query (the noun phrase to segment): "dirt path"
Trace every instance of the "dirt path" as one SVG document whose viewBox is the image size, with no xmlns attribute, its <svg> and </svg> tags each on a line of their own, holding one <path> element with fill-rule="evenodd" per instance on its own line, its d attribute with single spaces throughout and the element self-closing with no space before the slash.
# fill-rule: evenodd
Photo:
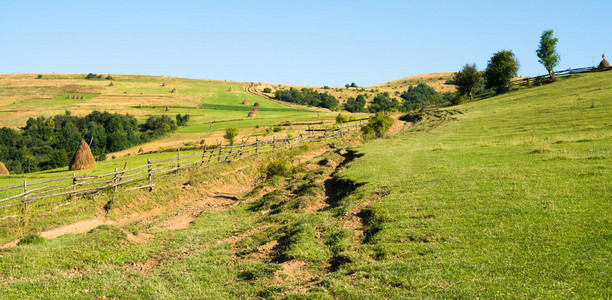
<svg viewBox="0 0 612 300">
<path fill-rule="evenodd" d="M 402 115 L 403 114 L 400 113 L 396 114 L 390 115 L 395 121 L 391 128 L 389 129 L 388 133 L 389 135 L 393 135 L 398 133 L 408 127 L 412 126 L 412 122 L 406 122 L 399 119 Z"/>
</svg>

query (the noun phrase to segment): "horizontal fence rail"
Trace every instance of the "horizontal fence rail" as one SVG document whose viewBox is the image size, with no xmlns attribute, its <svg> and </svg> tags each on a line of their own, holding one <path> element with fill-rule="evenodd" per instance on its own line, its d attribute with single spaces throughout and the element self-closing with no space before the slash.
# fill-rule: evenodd
<svg viewBox="0 0 612 300">
<path fill-rule="evenodd" d="M 76 173 L 69 177 L 56 178 L 35 182 L 27 182 L 27 180 L 20 184 L 0 188 L 0 192 L 4 194 L 14 194 L 0 200 L 0 212 L 13 214 L 0 216 L 0 221 L 12 218 L 18 218 L 22 214 L 28 213 L 31 205 L 52 206 L 56 204 L 52 202 L 42 203 L 40 201 L 61 196 L 65 196 L 69 198 L 68 202 L 55 207 L 62 206 L 77 200 L 77 197 L 106 191 L 118 193 L 118 187 L 123 186 L 123 191 L 147 188 L 152 191 L 156 180 L 177 175 L 183 170 L 203 168 L 226 162 L 234 162 L 254 155 L 287 149 L 306 143 L 322 141 L 344 135 L 345 132 L 359 129 L 367 123 L 367 119 L 358 119 L 326 129 L 309 129 L 292 137 L 287 135 L 283 138 L 261 139 L 255 135 L 255 141 L 247 143 L 243 140 L 241 144 L 224 146 L 223 141 L 216 147 L 208 147 L 205 143 L 201 154 L 181 155 L 180 148 L 176 153 L 176 157 L 158 160 L 147 159 L 147 164 L 128 169 L 126 162 L 122 169 L 117 168 L 111 173 L 95 175 L 76 175 Z M 6 211 L 13 207 L 12 212 Z"/>
<path fill-rule="evenodd" d="M 555 77 L 567 76 L 568 75 L 583 73 L 599 71 L 605 71 L 612 70 L 612 68 L 603 69 L 599 69 L 596 67 L 584 67 L 582 68 L 577 68 L 573 69 L 571 68 L 564 70 L 555 71 Z M 547 75 L 541 75 L 533 77 L 527 77 L 523 78 L 515 79 L 511 81 L 511 85 L 517 85 L 532 82 L 539 78 L 549 77 L 548 73 Z"/>
</svg>

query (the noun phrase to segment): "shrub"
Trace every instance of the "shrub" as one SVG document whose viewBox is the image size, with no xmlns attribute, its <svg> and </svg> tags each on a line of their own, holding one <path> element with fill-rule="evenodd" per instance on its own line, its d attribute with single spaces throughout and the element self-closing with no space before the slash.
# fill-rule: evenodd
<svg viewBox="0 0 612 300">
<path fill-rule="evenodd" d="M 274 132 L 278 132 L 282 131 L 282 127 L 280 126 L 274 126 L 273 131 Z"/>
<path fill-rule="evenodd" d="M 42 244 L 45 240 L 44 238 L 36 234 L 29 234 L 27 235 L 18 241 L 17 245 Z"/>
<path fill-rule="evenodd" d="M 343 115 L 340 113 L 339 113 L 336 118 L 336 123 L 341 124 L 339 123 L 344 123 L 349 119 Z"/>
<path fill-rule="evenodd" d="M 369 123 L 361 129 L 364 136 L 368 137 L 373 136 L 378 137 L 382 137 L 389 130 L 392 125 L 394 121 L 393 119 L 379 112 L 376 115 L 369 118 Z"/>
<path fill-rule="evenodd" d="M 37 76 L 37 79 L 41 79 L 43 76 L 44 75 L 40 74 Z"/>
<path fill-rule="evenodd" d="M 238 128 L 236 127 L 230 127 L 226 129 L 225 133 L 224 138 L 229 141 L 230 145 L 233 145 L 235 137 L 238 135 Z"/>
<path fill-rule="evenodd" d="M 271 88 L 267 87 L 263 89 L 263 92 L 266 93 L 271 93 L 272 92 Z"/>
<path fill-rule="evenodd" d="M 463 103 L 468 102 L 468 99 L 466 95 L 462 94 L 457 94 L 456 96 L 451 99 L 450 103 L 452 104 L 450 105 L 458 105 Z"/>
<path fill-rule="evenodd" d="M 288 160 L 283 158 L 280 158 L 270 163 L 265 170 L 266 178 L 271 178 L 275 176 L 288 176 L 291 172 L 291 168 L 290 164 Z"/>
</svg>

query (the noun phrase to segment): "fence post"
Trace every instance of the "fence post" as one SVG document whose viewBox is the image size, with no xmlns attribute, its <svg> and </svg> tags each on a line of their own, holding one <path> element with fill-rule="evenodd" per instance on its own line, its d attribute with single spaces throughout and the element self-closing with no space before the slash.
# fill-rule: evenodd
<svg viewBox="0 0 612 300">
<path fill-rule="evenodd" d="M 255 137 L 256 140 L 255 145 L 256 145 L 255 148 L 255 154 L 258 154 L 259 146 L 259 142 L 257 134 Z"/>
<path fill-rule="evenodd" d="M 177 174 L 181 175 L 180 174 L 180 148 L 179 146 L 177 153 Z"/>
<path fill-rule="evenodd" d="M 25 179 L 24 182 L 23 186 L 24 192 L 24 196 L 23 200 L 24 206 L 24 214 L 27 214 L 28 210 L 28 206 L 27 199 L 28 198 L 27 191 L 27 182 Z"/>
<path fill-rule="evenodd" d="M 119 168 L 115 167 L 115 174 L 112 180 L 112 182 L 114 186 L 114 193 L 118 192 L 117 191 L 118 173 L 117 175 L 118 169 Z"/>
<path fill-rule="evenodd" d="M 148 179 L 149 191 L 152 191 L 152 185 L 151 187 L 152 181 L 152 166 L 151 162 L 149 158 L 147 158 L 148 172 Z"/>
<path fill-rule="evenodd" d="M 203 151 L 202 155 L 202 159 L 201 161 L 200 168 L 203 164 L 205 159 L 207 144 L 206 146 L 206 142 L 205 142 Z"/>
<path fill-rule="evenodd" d="M 239 151 L 239 155 L 237 156 L 242 157 L 243 153 L 243 149 L 245 141 L 243 138 L 242 143 Z"/>
<path fill-rule="evenodd" d="M 286 134 L 285 141 L 285 149 L 289 148 L 288 147 L 289 139 L 288 134 Z"/>
<path fill-rule="evenodd" d="M 222 139 L 219 146 L 218 159 L 218 163 L 221 159 L 221 155 L 223 146 L 223 141 Z"/>
<path fill-rule="evenodd" d="M 72 199 L 74 202 L 75 204 L 76 202 L 76 185 L 77 181 L 76 178 L 76 174 L 77 173 L 73 172 L 73 178 L 72 189 L 73 187 Z"/>
</svg>

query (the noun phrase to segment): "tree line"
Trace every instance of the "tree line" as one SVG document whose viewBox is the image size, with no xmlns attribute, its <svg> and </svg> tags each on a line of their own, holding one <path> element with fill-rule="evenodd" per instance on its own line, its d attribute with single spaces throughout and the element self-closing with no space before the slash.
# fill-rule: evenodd
<svg viewBox="0 0 612 300">
<path fill-rule="evenodd" d="M 90 146 L 92 153 L 97 160 L 106 160 L 106 154 L 126 149 L 136 145 L 148 142 L 177 129 L 178 125 L 185 125 L 189 119 L 189 115 L 178 115 L 173 119 L 167 115 L 149 116 L 143 124 L 138 124 L 136 118 L 128 114 L 121 114 L 95 111 L 83 117 L 72 116 L 69 110 L 63 114 L 45 118 L 46 117 L 29 118 L 25 126 L 20 131 L 5 127 L 0 129 L 0 159 L 12 174 L 33 172 L 66 166 L 75 153 L 79 143 L 84 139 Z"/>
<path fill-rule="evenodd" d="M 318 107 L 327 108 L 331 110 L 335 110 L 338 107 L 339 103 L 337 99 L 334 96 L 327 93 L 320 93 L 310 88 L 303 88 L 301 89 L 291 88 L 288 90 L 277 90 L 275 93 L 275 99 L 287 102 L 303 105 L 308 105 Z"/>
<path fill-rule="evenodd" d="M 458 104 L 462 102 L 467 101 L 466 96 L 472 101 L 474 92 L 482 92 L 486 89 L 492 89 L 497 95 L 508 91 L 511 85 L 511 81 L 517 74 L 520 65 L 514 53 L 510 50 L 504 50 L 494 53 L 488 62 L 486 69 L 483 71 L 478 71 L 475 64 L 467 64 L 458 72 L 454 73 L 451 83 L 455 85 L 459 94 L 457 98 L 454 99 L 453 104 Z M 558 65 L 560 57 L 556 50 L 556 45 L 559 38 L 555 38 L 553 30 L 545 30 L 540 37 L 540 42 L 536 54 L 540 62 L 546 69 L 549 75 L 550 82 L 555 81 L 554 67 Z"/>
</svg>

